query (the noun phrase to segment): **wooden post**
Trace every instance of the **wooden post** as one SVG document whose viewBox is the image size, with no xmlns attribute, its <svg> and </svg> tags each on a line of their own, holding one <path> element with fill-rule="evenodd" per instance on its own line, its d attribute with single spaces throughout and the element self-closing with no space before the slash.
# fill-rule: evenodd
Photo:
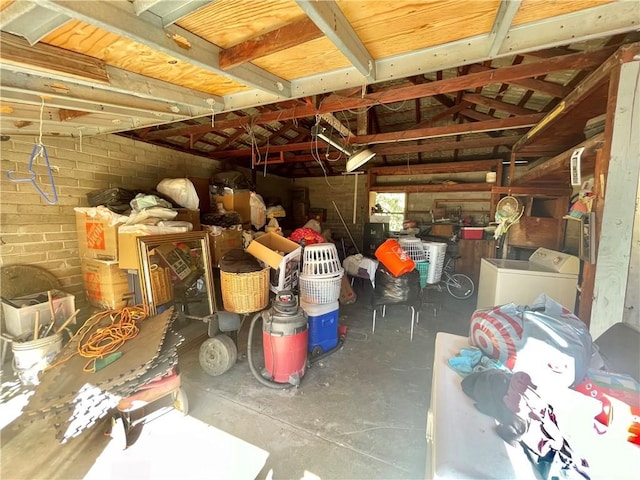
<svg viewBox="0 0 640 480">
<path fill-rule="evenodd" d="M 603 158 L 608 164 L 604 202 L 599 201 L 596 210 L 596 237 L 599 238 L 594 286 L 594 298 L 589 329 L 594 340 L 611 326 L 622 321 L 627 293 L 635 295 L 634 303 L 638 300 L 638 292 L 628 292 L 627 287 L 636 202 L 640 173 L 640 139 L 637 134 L 640 129 L 640 61 L 636 60 L 624 64 L 611 76 L 610 91 L 617 86 L 615 101 L 609 100 L 607 122 L 604 135 L 611 134 L 610 155 Z M 596 184 L 600 184 L 600 175 L 595 180 Z M 604 193 L 599 190 L 599 197 Z M 613 129 L 608 125 L 612 122 Z"/>
</svg>

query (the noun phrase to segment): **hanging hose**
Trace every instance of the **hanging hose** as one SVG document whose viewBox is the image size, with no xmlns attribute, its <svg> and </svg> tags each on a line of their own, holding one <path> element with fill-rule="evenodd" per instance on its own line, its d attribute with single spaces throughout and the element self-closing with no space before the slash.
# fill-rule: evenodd
<svg viewBox="0 0 640 480">
<path fill-rule="evenodd" d="M 247 345 L 247 358 L 250 369 L 252 373 L 260 383 L 267 387 L 275 389 L 284 389 L 292 387 L 294 384 L 285 384 L 274 382 L 263 377 L 254 365 L 252 353 L 252 345 L 253 331 L 258 318 L 261 318 L 264 312 L 258 312 L 253 318 L 249 327 Z"/>
</svg>

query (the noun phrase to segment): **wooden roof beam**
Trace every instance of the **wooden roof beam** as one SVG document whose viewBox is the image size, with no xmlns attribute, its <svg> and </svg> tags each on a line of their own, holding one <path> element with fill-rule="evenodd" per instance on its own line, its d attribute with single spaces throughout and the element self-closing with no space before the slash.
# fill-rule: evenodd
<svg viewBox="0 0 640 480">
<path fill-rule="evenodd" d="M 509 80 L 503 82 L 521 87 L 529 90 L 533 90 L 538 92 L 547 94 L 554 97 L 562 98 L 568 94 L 571 90 L 568 88 L 561 85 L 533 78 L 525 78 L 521 79 Z M 472 65 L 470 69 L 470 73 L 476 73 L 502 70 L 480 65 Z"/>
<path fill-rule="evenodd" d="M 403 131 L 360 136 L 356 136 L 351 143 L 357 144 L 369 144 L 399 142 L 429 138 L 433 138 L 466 134 L 489 132 L 521 128 L 536 125 L 545 115 L 541 113 L 517 117 L 476 122 L 450 125 L 439 127 L 430 127 Z"/>
<path fill-rule="evenodd" d="M 484 148 L 498 146 L 503 146 L 508 147 L 516 143 L 520 136 L 511 135 L 494 138 L 465 138 L 461 140 L 430 141 L 417 145 L 395 144 L 387 144 L 374 146 L 370 149 L 380 155 L 397 155 L 413 153 L 421 153 L 439 151 L 463 149 Z"/>
<path fill-rule="evenodd" d="M 216 129 L 243 127 L 250 124 L 258 124 L 314 116 L 318 113 L 331 113 L 348 109 L 355 109 L 382 104 L 391 103 L 449 93 L 494 83 L 511 83 L 516 80 L 538 76 L 557 71 L 596 67 L 606 60 L 615 50 L 615 48 L 606 48 L 595 52 L 585 52 L 529 63 L 509 66 L 498 69 L 486 69 L 460 77 L 450 78 L 412 86 L 382 90 L 357 98 L 332 95 L 323 100 L 317 109 L 309 105 L 280 110 L 276 112 L 268 112 L 252 116 L 217 122 Z M 152 139 L 196 133 L 193 129 L 212 130 L 211 126 L 204 125 L 197 127 L 180 127 L 161 130 L 149 133 L 145 138 Z"/>
<path fill-rule="evenodd" d="M 254 60 L 298 45 L 319 38 L 324 35 L 318 28 L 308 17 L 303 19 L 262 35 L 250 39 L 220 52 L 220 68 L 226 70 L 250 62 Z"/>
</svg>

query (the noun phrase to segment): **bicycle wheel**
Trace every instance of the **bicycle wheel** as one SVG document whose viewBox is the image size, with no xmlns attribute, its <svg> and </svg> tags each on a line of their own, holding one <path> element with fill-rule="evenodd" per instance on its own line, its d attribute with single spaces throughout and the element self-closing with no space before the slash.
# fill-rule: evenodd
<svg viewBox="0 0 640 480">
<path fill-rule="evenodd" d="M 474 283 L 471 278 L 463 274 L 457 273 L 449 276 L 446 282 L 448 292 L 456 299 L 467 299 L 473 295 L 475 287 Z"/>
</svg>

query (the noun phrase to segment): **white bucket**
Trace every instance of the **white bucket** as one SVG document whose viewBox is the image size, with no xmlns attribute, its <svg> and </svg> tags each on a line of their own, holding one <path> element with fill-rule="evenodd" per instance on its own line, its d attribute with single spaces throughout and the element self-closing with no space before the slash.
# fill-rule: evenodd
<svg viewBox="0 0 640 480">
<path fill-rule="evenodd" d="M 24 342 L 12 342 L 12 349 L 14 357 L 13 362 L 13 367 L 21 382 L 25 385 L 37 385 L 39 382 L 38 373 L 51 364 L 53 359 L 62 350 L 62 335 L 59 333 L 36 340 Z"/>
</svg>

